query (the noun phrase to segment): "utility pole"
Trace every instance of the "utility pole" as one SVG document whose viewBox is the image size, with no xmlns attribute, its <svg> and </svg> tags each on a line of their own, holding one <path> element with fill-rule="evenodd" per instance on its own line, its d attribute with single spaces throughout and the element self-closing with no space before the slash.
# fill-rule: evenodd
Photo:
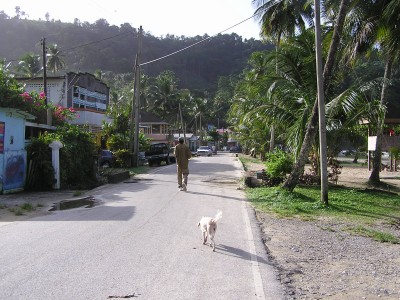
<svg viewBox="0 0 400 300">
<path fill-rule="evenodd" d="M 203 145 L 202 144 L 202 130 L 201 117 L 201 113 L 200 111 L 199 120 L 199 125 L 200 129 L 199 140 L 200 141 L 199 146 Z"/>
<path fill-rule="evenodd" d="M 183 119 L 181 107 L 180 103 L 179 102 L 179 107 L 180 121 L 183 133 L 183 137 L 184 137 L 185 144 L 187 144 L 186 137 L 186 128 L 183 123 Z"/>
<path fill-rule="evenodd" d="M 42 47 L 43 68 L 43 91 L 46 97 L 45 99 L 45 103 L 46 105 L 48 104 L 47 99 L 47 71 L 46 48 L 46 39 L 43 37 L 41 41 Z"/>
<path fill-rule="evenodd" d="M 47 59 L 46 39 L 43 37 L 41 41 L 42 46 L 43 74 L 43 91 L 45 95 L 45 104 L 47 107 L 48 103 L 47 82 Z M 50 108 L 47 108 L 46 112 L 47 124 L 48 125 L 52 125 L 52 112 Z"/>
<path fill-rule="evenodd" d="M 321 37 L 320 10 L 320 5 L 319 0 L 314 0 L 315 14 L 315 33 L 316 55 L 317 86 L 318 96 L 319 125 L 320 151 L 320 164 L 321 186 L 321 202 L 328 206 L 328 194 L 327 171 L 327 149 L 326 134 L 325 111 L 324 88 L 324 80 L 322 70 L 322 60 Z"/>
<path fill-rule="evenodd" d="M 140 26 L 138 36 L 138 50 L 136 56 L 135 65 L 134 94 L 132 106 L 131 123 L 131 132 L 132 134 L 133 124 L 132 116 L 134 119 L 134 123 L 135 123 L 134 127 L 133 146 L 133 166 L 136 167 L 138 166 L 139 156 L 139 120 L 140 112 L 139 114 L 140 104 L 140 61 L 142 42 L 142 26 Z M 131 145 L 129 149 L 132 149 Z M 132 142 L 132 137 L 131 140 Z"/>
</svg>

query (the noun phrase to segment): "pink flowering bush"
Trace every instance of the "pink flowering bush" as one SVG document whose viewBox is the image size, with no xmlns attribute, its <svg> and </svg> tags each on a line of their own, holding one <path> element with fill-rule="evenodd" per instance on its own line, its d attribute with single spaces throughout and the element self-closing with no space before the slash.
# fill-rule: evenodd
<svg viewBox="0 0 400 300">
<path fill-rule="evenodd" d="M 78 116 L 73 108 L 65 108 L 59 105 L 55 105 L 49 101 L 46 106 L 46 95 L 42 92 L 38 93 L 34 91 L 29 93 L 25 92 L 20 95 L 22 99 L 22 107 L 15 107 L 24 110 L 37 117 L 36 118 L 35 122 L 42 123 L 47 123 L 47 109 L 50 109 L 52 112 L 53 125 L 60 125 L 79 116 Z"/>
</svg>

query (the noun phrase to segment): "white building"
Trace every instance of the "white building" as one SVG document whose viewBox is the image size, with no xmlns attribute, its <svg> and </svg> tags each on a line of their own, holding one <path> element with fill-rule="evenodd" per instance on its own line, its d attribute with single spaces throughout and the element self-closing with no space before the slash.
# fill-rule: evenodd
<svg viewBox="0 0 400 300">
<path fill-rule="evenodd" d="M 79 117 L 70 122 L 73 124 L 84 125 L 88 125 L 92 132 L 100 132 L 103 120 L 107 122 L 112 122 L 105 114 L 109 103 L 109 96 L 110 88 L 104 83 L 91 74 L 87 73 L 80 73 L 68 72 L 66 75 L 60 76 L 47 77 L 47 99 L 54 104 L 67 108 L 74 108 L 79 116 Z M 39 92 L 43 91 L 43 78 L 15 78 L 21 83 L 25 85 L 25 91 L 30 92 L 35 91 Z"/>
</svg>

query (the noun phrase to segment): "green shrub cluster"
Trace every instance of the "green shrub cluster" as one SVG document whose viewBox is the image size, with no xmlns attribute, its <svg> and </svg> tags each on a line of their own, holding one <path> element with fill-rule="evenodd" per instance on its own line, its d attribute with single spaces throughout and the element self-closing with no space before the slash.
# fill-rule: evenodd
<svg viewBox="0 0 400 300">
<path fill-rule="evenodd" d="M 33 139 L 31 145 L 27 146 L 28 161 L 35 161 L 42 165 L 51 163 L 51 152 L 49 146 L 51 142 L 57 140 L 61 142 L 63 146 L 60 150 L 60 183 L 62 188 L 85 189 L 97 186 L 95 159 L 96 157 L 96 146 L 91 134 L 75 125 L 67 124 L 67 123 L 62 126 L 58 127 L 55 133 L 48 133 L 36 139 Z M 49 188 L 54 182 L 54 171 L 52 168 L 45 168 L 43 172 L 37 175 L 40 180 L 34 180 L 34 182 L 40 182 L 39 186 L 31 187 Z"/>
<path fill-rule="evenodd" d="M 266 165 L 265 173 L 263 176 L 263 184 L 267 186 L 274 186 L 278 185 L 283 182 L 287 174 L 291 172 L 293 164 L 293 160 L 292 156 L 284 151 L 279 149 L 275 149 L 275 151 L 267 154 L 266 158 L 265 167 Z"/>
</svg>

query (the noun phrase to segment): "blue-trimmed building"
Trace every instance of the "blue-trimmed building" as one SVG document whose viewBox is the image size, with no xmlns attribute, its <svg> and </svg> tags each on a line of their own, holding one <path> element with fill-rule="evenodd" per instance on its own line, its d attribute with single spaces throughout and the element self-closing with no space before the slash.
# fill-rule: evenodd
<svg viewBox="0 0 400 300">
<path fill-rule="evenodd" d="M 110 89 L 105 83 L 98 79 L 93 74 L 87 73 L 81 73 L 69 72 L 61 76 L 47 76 L 47 99 L 56 105 L 60 105 L 66 108 L 74 108 L 79 116 L 70 123 L 81 125 L 88 125 L 92 132 L 101 132 L 102 120 L 112 122 L 105 114 L 109 104 L 110 96 Z M 21 83 L 25 85 L 25 91 L 29 92 L 34 91 L 40 92 L 43 91 L 43 79 L 40 77 L 36 78 L 15 78 Z"/>
<path fill-rule="evenodd" d="M 25 124 L 27 120 L 33 120 L 35 117 L 21 110 L 9 108 L 0 108 L 0 194 L 10 193 L 24 190 L 27 167 L 27 153 L 25 149 Z"/>
</svg>

